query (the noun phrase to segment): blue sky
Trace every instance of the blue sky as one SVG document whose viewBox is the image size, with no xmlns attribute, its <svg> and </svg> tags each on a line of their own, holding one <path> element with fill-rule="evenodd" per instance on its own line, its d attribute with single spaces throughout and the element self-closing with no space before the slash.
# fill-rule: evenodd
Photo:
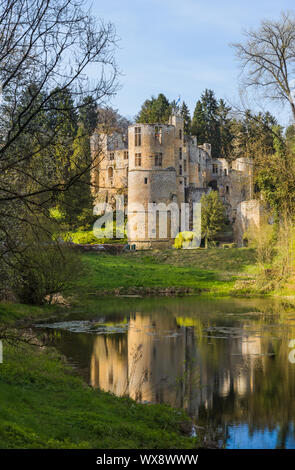
<svg viewBox="0 0 295 470">
<path fill-rule="evenodd" d="M 162 92 L 171 100 L 181 97 L 193 112 L 196 101 L 205 88 L 212 88 L 218 98 L 222 97 L 235 104 L 239 101 L 238 84 L 239 67 L 233 49 L 229 48 L 230 43 L 242 40 L 243 29 L 254 28 L 258 26 L 261 19 L 278 17 L 282 10 L 295 10 L 294 0 L 164 0 L 93 0 L 92 7 L 95 16 L 114 23 L 120 40 L 116 56 L 119 67 L 123 75 L 120 78 L 121 88 L 111 104 L 123 115 L 133 117 L 137 112 L 145 99 Z M 282 123 L 287 124 L 289 117 L 289 110 L 280 106 L 272 107 L 264 103 L 264 108 L 272 111 Z"/>
</svg>

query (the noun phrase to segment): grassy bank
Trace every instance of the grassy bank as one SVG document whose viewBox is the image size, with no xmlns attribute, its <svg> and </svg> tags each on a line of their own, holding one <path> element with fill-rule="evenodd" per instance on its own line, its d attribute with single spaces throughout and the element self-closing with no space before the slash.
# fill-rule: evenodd
<svg viewBox="0 0 295 470">
<path fill-rule="evenodd" d="M 197 444 L 196 440 L 182 433 L 180 429 L 189 428 L 187 419 L 182 412 L 163 405 L 140 405 L 127 398 L 118 398 L 110 394 L 91 389 L 84 383 L 52 348 L 46 349 L 31 345 L 11 346 L 4 344 L 4 363 L 0 365 L 0 399 L 1 403 L 0 420 L 0 448 L 95 448 L 99 449 L 110 448 L 194 448 Z"/>
<path fill-rule="evenodd" d="M 251 277 L 254 271 L 255 254 L 252 249 L 217 249 L 206 250 L 175 250 L 127 253 L 116 256 L 104 254 L 82 254 L 85 270 L 72 293 L 78 290 L 80 296 L 91 295 L 111 292 L 122 293 L 140 294 L 146 292 L 153 294 L 160 290 L 171 288 L 189 288 L 191 291 L 222 295 L 228 295 L 233 288 L 237 279 L 247 279 Z"/>
</svg>

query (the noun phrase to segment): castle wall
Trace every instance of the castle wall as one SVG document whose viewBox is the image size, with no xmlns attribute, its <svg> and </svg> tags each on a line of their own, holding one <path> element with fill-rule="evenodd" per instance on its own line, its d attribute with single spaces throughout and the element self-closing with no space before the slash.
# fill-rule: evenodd
<svg viewBox="0 0 295 470">
<path fill-rule="evenodd" d="M 112 135 L 102 134 L 95 134 L 92 138 L 92 152 L 97 152 L 95 169 L 92 173 L 92 181 L 94 196 L 97 202 L 106 202 L 113 203 L 114 196 L 119 192 L 127 195 L 128 178 L 129 158 L 128 145 L 127 138 L 125 141 L 123 135 L 119 133 L 113 133 Z"/>
<path fill-rule="evenodd" d="M 243 201 L 237 205 L 236 218 L 234 228 L 235 234 L 235 238 L 239 247 L 243 246 L 243 237 L 244 235 L 250 227 L 254 228 L 260 226 L 264 213 L 263 208 L 260 201 L 252 199 L 253 200 Z"/>
</svg>

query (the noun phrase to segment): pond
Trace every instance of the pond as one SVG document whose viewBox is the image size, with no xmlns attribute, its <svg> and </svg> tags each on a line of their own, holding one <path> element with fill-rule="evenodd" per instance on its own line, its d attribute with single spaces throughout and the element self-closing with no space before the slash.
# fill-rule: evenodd
<svg viewBox="0 0 295 470">
<path fill-rule="evenodd" d="M 74 364 L 89 384 L 120 396 L 126 395 L 142 403 L 164 403 L 185 409 L 198 425 L 205 427 L 219 446 L 229 448 L 295 448 L 295 365 L 292 361 L 292 350 L 289 346 L 290 340 L 295 339 L 295 310 L 285 302 L 266 299 L 208 299 L 200 297 L 185 297 L 181 298 L 155 298 L 151 299 L 121 298 L 97 301 L 97 306 L 92 313 L 80 312 L 71 313 L 61 322 L 39 325 L 46 340 L 50 342 Z"/>
</svg>

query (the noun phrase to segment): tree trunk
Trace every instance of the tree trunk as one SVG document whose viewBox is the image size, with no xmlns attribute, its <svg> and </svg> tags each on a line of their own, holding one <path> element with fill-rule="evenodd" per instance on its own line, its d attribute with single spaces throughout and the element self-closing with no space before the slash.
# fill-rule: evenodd
<svg viewBox="0 0 295 470">
<path fill-rule="evenodd" d="M 291 101 L 290 100 L 291 111 L 292 109 L 293 123 L 294 128 L 295 126 L 295 104 Z"/>
</svg>

